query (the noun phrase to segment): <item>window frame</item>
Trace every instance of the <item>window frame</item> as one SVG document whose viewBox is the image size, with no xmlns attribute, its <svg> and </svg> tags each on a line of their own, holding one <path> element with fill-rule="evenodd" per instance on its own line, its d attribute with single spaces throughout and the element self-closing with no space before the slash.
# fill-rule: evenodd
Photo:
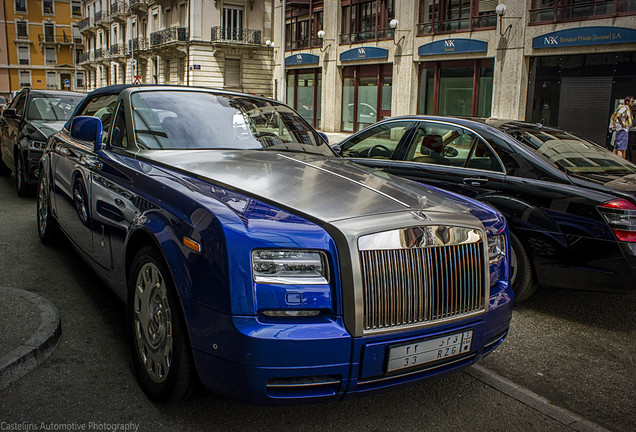
<svg viewBox="0 0 636 432">
<path fill-rule="evenodd" d="M 418 5 L 418 13 L 417 36 L 436 34 L 444 34 L 488 30 L 496 29 L 497 23 L 497 16 L 494 8 L 483 10 L 480 15 L 480 3 L 483 1 L 491 4 L 496 7 L 496 0 L 454 0 L 461 2 L 458 9 L 460 13 L 459 18 L 440 18 L 441 13 L 438 11 L 444 11 L 447 13 L 453 13 L 454 9 L 449 10 L 446 6 L 454 1 L 452 0 L 419 0 Z M 468 3 L 468 12 L 467 16 L 463 16 L 462 12 L 464 3 Z M 446 26 L 451 27 L 454 22 L 460 23 L 456 28 L 447 28 Z M 462 26 L 461 22 L 467 20 L 468 26 Z M 425 18 L 431 18 L 426 23 Z M 489 24 L 483 24 L 484 21 Z"/>
<path fill-rule="evenodd" d="M 55 1 L 53 0 L 41 0 L 41 5 L 42 15 L 45 16 L 55 16 Z M 46 12 L 45 7 L 46 2 L 50 3 L 50 7 L 51 11 L 50 12 Z"/>
<path fill-rule="evenodd" d="M 28 2 L 27 0 L 14 0 L 13 3 L 14 9 L 14 13 L 19 14 L 27 14 L 29 13 L 28 8 Z M 24 10 L 19 10 L 18 7 L 18 2 L 22 2 L 23 1 L 24 3 Z"/>
<path fill-rule="evenodd" d="M 314 48 L 323 46 L 323 40 L 318 37 L 318 32 L 324 28 L 324 2 L 321 0 L 310 0 L 308 4 L 295 7 L 291 5 L 287 5 L 286 9 L 285 20 L 286 44 L 285 50 L 289 51 Z M 306 33 L 306 37 L 301 37 L 303 28 L 305 28 Z"/>
<path fill-rule="evenodd" d="M 25 20 L 16 20 L 15 24 L 16 30 L 16 39 L 23 40 L 28 40 L 29 38 L 29 22 Z M 24 25 L 25 35 L 26 36 L 20 36 L 19 25 Z"/>
<path fill-rule="evenodd" d="M 32 87 L 32 75 L 30 70 L 19 70 L 18 75 L 19 86 L 22 87 Z M 29 79 L 28 83 L 26 83 L 22 82 L 22 74 L 28 74 Z"/>
<path fill-rule="evenodd" d="M 70 3 L 70 17 L 73 18 L 82 18 L 83 15 L 82 10 L 82 6 L 81 1 L 77 0 L 71 0 Z M 74 7 L 78 8 L 79 13 L 74 13 Z"/>
<path fill-rule="evenodd" d="M 28 45 L 17 44 L 16 47 L 17 59 L 19 67 L 20 66 L 26 66 L 31 65 L 30 56 L 30 46 Z M 22 49 L 26 49 L 27 55 L 26 59 L 22 59 L 20 54 L 21 50 Z M 26 60 L 26 62 L 22 64 L 22 60 Z"/>
<path fill-rule="evenodd" d="M 340 5 L 341 18 L 340 31 L 340 45 L 347 45 L 367 42 L 371 41 L 390 40 L 394 38 L 395 30 L 389 26 L 390 20 L 396 17 L 396 5 L 397 0 L 369 0 L 365 1 L 347 0 L 341 0 Z M 362 27 L 365 22 L 372 24 L 370 29 L 363 29 Z M 374 18 L 372 21 L 363 19 L 370 14 Z M 375 5 L 375 8 L 368 7 Z"/>
<path fill-rule="evenodd" d="M 620 0 L 588 0 L 582 3 L 575 3 L 574 0 L 554 0 L 552 5 L 546 6 L 538 5 L 539 0 L 531 0 L 530 4 L 528 25 L 540 25 L 554 23 L 573 22 L 607 18 L 622 16 L 636 15 L 636 10 L 630 11 L 620 10 L 622 5 L 627 3 Z M 559 11 L 564 11 L 571 8 L 570 14 L 576 8 L 590 7 L 591 10 L 595 10 L 601 4 L 613 5 L 610 12 L 578 16 L 560 17 Z M 534 19 L 536 15 L 544 15 L 550 16 L 550 19 Z"/>
</svg>

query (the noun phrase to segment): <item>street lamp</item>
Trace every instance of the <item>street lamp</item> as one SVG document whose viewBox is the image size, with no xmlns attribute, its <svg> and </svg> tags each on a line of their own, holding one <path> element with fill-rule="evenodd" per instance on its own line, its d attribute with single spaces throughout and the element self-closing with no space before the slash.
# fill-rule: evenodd
<svg viewBox="0 0 636 432">
<path fill-rule="evenodd" d="M 403 35 L 399 38 L 397 42 L 395 40 L 395 34 L 399 31 L 405 31 L 407 32 L 411 30 L 398 30 L 397 28 L 399 24 L 399 21 L 394 18 L 390 20 L 389 24 L 390 28 L 394 30 L 393 39 L 394 44 L 397 45 L 405 38 L 405 35 Z"/>
</svg>

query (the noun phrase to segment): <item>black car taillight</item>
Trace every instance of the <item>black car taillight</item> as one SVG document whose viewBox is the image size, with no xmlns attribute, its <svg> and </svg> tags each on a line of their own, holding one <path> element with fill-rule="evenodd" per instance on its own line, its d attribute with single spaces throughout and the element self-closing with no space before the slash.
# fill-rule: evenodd
<svg viewBox="0 0 636 432">
<path fill-rule="evenodd" d="M 619 241 L 632 242 L 636 242 L 636 205 L 626 199 L 618 198 L 603 203 L 597 206 L 599 211 Z"/>
</svg>

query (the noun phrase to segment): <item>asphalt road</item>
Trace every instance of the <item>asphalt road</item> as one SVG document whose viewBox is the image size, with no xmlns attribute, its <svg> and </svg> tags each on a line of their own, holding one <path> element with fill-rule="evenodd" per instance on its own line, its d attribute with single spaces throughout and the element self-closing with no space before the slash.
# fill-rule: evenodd
<svg viewBox="0 0 636 432">
<path fill-rule="evenodd" d="M 187 403 L 175 405 L 156 404 L 149 401 L 138 388 L 133 375 L 131 356 L 124 337 L 125 308 L 83 263 L 66 241 L 52 248 L 42 246 L 37 238 L 34 199 L 21 199 L 16 196 L 12 178 L 0 177 L 0 286 L 31 291 L 50 299 L 58 309 L 62 320 L 62 337 L 53 355 L 42 365 L 0 393 L 0 430 L 41 430 L 51 424 L 59 430 L 236 431 L 573 431 L 571 427 L 478 379 L 470 370 L 389 393 L 335 403 L 289 407 L 254 407 L 203 393 Z M 560 290 L 540 290 L 534 297 L 516 308 L 508 340 L 480 365 L 549 400 L 552 405 L 562 407 L 612 431 L 636 431 L 636 296 Z"/>
</svg>

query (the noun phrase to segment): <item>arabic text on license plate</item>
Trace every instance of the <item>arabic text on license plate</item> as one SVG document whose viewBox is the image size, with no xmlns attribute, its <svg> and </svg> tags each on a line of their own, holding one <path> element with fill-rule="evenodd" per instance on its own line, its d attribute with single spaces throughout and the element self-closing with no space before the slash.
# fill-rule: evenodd
<svg viewBox="0 0 636 432">
<path fill-rule="evenodd" d="M 471 348 L 473 331 L 469 330 L 464 332 L 453 334 L 443 337 L 390 348 L 387 372 L 395 371 L 399 369 L 412 367 L 469 352 Z"/>
</svg>

